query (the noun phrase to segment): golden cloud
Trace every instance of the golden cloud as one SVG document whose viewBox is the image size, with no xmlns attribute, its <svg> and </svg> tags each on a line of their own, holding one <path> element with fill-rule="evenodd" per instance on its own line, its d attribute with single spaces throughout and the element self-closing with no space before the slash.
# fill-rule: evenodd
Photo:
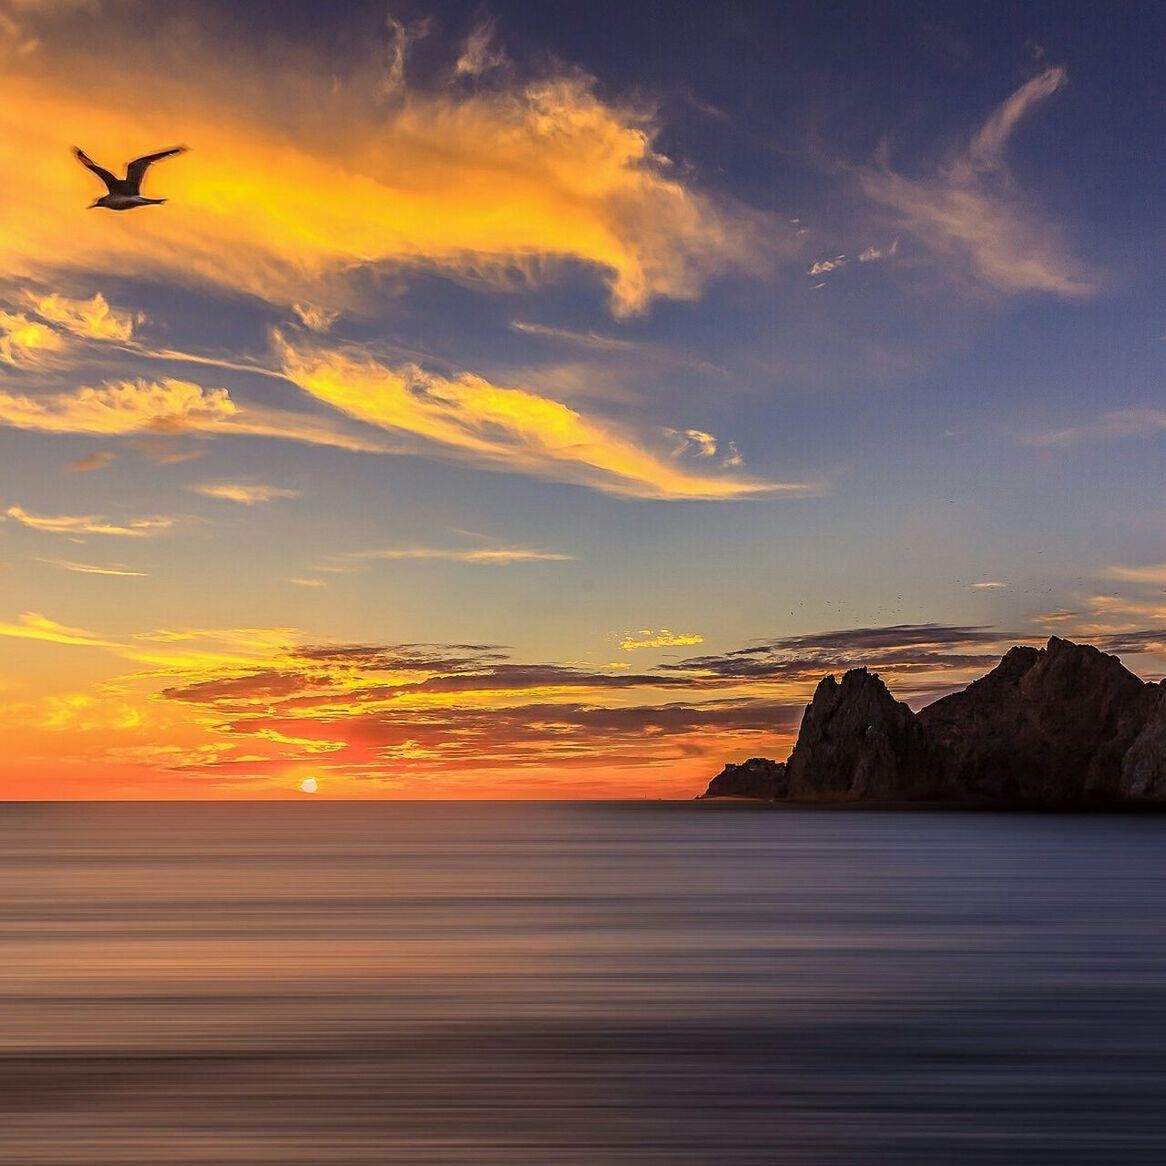
<svg viewBox="0 0 1166 1166">
<path fill-rule="evenodd" d="M 565 262 L 583 263 L 603 273 L 617 314 L 639 312 L 657 297 L 694 299 L 707 279 L 727 270 L 762 271 L 776 248 L 774 225 L 761 215 L 694 190 L 654 148 L 655 124 L 648 113 L 610 103 L 578 71 L 523 84 L 507 74 L 492 88 L 415 91 L 399 76 L 389 103 L 382 73 L 357 68 L 338 81 L 334 63 L 223 47 L 227 38 L 183 26 L 181 36 L 168 37 L 165 22 L 146 31 L 111 13 L 89 43 L 53 43 L 9 61 L 0 116 L 0 166 L 21 178 L 0 191 L 0 265 L 15 277 L 46 278 L 61 272 L 131 270 L 137 275 L 204 282 L 278 302 L 340 307 L 354 295 L 346 273 L 369 265 L 423 266 L 494 283 L 544 279 Z M 75 162 L 66 148 L 84 126 L 83 146 L 99 163 L 117 172 L 132 155 L 172 144 L 176 125 L 193 150 L 150 171 L 146 193 L 167 195 L 168 206 L 119 216 L 85 209 L 101 185 Z M 150 61 L 150 99 L 141 101 L 142 61 Z M 480 68 L 488 59 L 481 45 L 472 58 Z"/>
<path fill-rule="evenodd" d="M 188 381 L 166 378 L 156 382 L 140 379 L 108 383 L 100 388 L 83 387 L 73 392 L 27 395 L 0 391 L 0 425 L 49 433 L 106 436 L 145 434 L 226 434 L 272 437 L 357 451 L 385 453 L 393 451 L 385 442 L 367 439 L 342 431 L 327 420 L 289 411 L 235 403 L 226 388 L 206 388 Z"/>
<path fill-rule="evenodd" d="M 25 612 L 20 615 L 18 624 L 0 623 L 0 636 L 37 640 L 71 646 L 101 647 L 106 648 L 115 646 L 111 642 L 83 629 L 68 627 L 49 619 L 39 612 Z"/>
<path fill-rule="evenodd" d="M 32 292 L 25 292 L 24 301 L 41 319 L 49 322 L 78 338 L 101 341 L 126 342 L 132 338 L 135 325 L 140 319 L 139 315 L 112 308 L 99 292 L 89 299 L 70 298 L 56 293 L 39 295 Z"/>
<path fill-rule="evenodd" d="M 1044 447 L 1069 447 L 1088 441 L 1152 436 L 1166 430 L 1166 409 L 1153 406 L 1132 406 L 1105 412 L 1094 421 L 1077 426 L 1073 426 L 1031 434 L 1020 438 L 1022 444 Z"/>
<path fill-rule="evenodd" d="M 607 421 L 589 417 L 562 403 L 521 388 L 498 386 L 470 372 L 446 378 L 409 363 L 393 368 L 356 349 L 296 346 L 277 334 L 275 342 L 285 375 L 303 391 L 354 419 L 421 442 L 413 452 L 437 452 L 487 468 L 585 485 L 610 494 L 636 498 L 720 500 L 777 493 L 806 494 L 814 489 L 810 484 L 766 482 L 719 474 L 697 474 L 673 462 L 670 451 L 654 452 L 630 433 Z"/>
<path fill-rule="evenodd" d="M 173 527 L 175 520 L 167 517 L 158 517 L 134 519 L 122 524 L 114 523 L 103 517 L 95 516 L 39 516 L 31 514 L 18 505 L 12 505 L 5 512 L 6 516 L 29 528 L 48 533 L 71 535 L 91 534 L 127 537 L 149 537 L 163 532 Z"/>
<path fill-rule="evenodd" d="M 16 367 L 34 367 L 54 364 L 67 345 L 54 329 L 21 313 L 0 311 L 0 361 Z"/>
<path fill-rule="evenodd" d="M 303 492 L 297 490 L 257 484 L 235 483 L 202 483 L 190 486 L 192 491 L 211 498 L 233 502 L 248 506 L 269 502 L 281 498 L 299 498 Z"/>
<path fill-rule="evenodd" d="M 55 293 L 44 294 L 26 291 L 19 296 L 20 311 L 0 310 L 0 361 L 18 367 L 54 367 L 64 363 L 64 356 L 76 340 L 126 342 L 131 340 L 137 316 L 112 308 L 99 293 L 88 299 L 74 299 Z"/>
<path fill-rule="evenodd" d="M 696 645 L 704 642 L 704 637 L 697 633 L 676 633 L 666 629 L 641 629 L 636 633 L 626 633 L 620 642 L 620 647 L 626 651 Z"/>
</svg>

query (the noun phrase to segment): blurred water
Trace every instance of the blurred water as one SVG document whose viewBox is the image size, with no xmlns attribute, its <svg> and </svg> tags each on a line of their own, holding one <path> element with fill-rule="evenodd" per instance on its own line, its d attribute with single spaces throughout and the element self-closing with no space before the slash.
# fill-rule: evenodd
<svg viewBox="0 0 1166 1166">
<path fill-rule="evenodd" d="M 577 1164 L 796 1164 L 802 1166 L 1163 1163 L 1166 1159 L 1166 818 L 780 810 L 739 804 L 306 804 L 287 805 L 5 805 L 0 813 L 0 1162 L 16 1164 Z"/>
</svg>

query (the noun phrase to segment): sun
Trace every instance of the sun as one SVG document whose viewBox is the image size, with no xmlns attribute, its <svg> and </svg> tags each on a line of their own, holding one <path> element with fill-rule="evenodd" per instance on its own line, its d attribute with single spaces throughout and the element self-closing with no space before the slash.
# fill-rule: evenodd
<svg viewBox="0 0 1166 1166">
<path fill-rule="evenodd" d="M 302 792 L 310 794 L 316 793 L 319 787 L 316 777 L 309 777 L 300 782 L 299 788 Z"/>
</svg>

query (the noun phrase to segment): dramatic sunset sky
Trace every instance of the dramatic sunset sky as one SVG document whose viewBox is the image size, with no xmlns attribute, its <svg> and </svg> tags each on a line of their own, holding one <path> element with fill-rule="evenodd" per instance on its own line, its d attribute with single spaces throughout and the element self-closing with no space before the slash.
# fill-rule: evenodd
<svg viewBox="0 0 1166 1166">
<path fill-rule="evenodd" d="M 320 797 L 691 797 L 726 760 L 786 755 L 804 703 L 823 672 L 866 663 L 915 706 L 984 672 L 1011 643 L 1064 635 L 1106 647 L 1147 678 L 1166 670 L 1165 281 L 1162 277 L 1166 7 L 1156 3 L 465 3 L 0 1 L 0 719 L 0 797 L 295 797 L 315 777 Z M 103 187 L 71 154 L 74 144 L 116 172 L 133 156 L 180 144 L 191 149 L 150 169 L 144 191 L 169 203 L 121 214 L 87 208 Z"/>
</svg>

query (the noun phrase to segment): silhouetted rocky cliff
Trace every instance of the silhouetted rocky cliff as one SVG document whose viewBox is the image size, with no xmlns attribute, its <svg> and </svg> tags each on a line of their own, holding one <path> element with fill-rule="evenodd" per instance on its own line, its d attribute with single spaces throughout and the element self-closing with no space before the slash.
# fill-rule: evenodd
<svg viewBox="0 0 1166 1166">
<path fill-rule="evenodd" d="M 798 740 L 788 761 L 790 798 L 875 798 L 926 797 L 937 793 L 941 775 L 940 760 L 922 725 L 907 705 L 895 700 L 878 676 L 862 668 L 847 672 L 840 683 L 828 675 L 819 684 L 801 723 Z"/>
<path fill-rule="evenodd" d="M 1166 800 L 1166 686 L 1144 682 L 1125 669 L 1116 657 L 1054 637 L 1045 648 L 1011 648 L 993 672 L 916 713 L 894 699 L 879 677 L 863 668 L 847 671 L 840 684 L 831 675 L 823 679 L 806 709 L 783 779 L 789 800 L 927 800 L 983 804 L 1098 805 Z M 705 796 L 730 796 L 732 765 L 712 782 Z M 773 797 L 772 793 L 749 794 L 742 783 L 731 795 Z"/>
<path fill-rule="evenodd" d="M 785 797 L 789 791 L 785 763 L 757 757 L 740 764 L 728 763 L 718 775 L 713 778 L 702 798 L 731 797 L 742 797 L 774 800 Z"/>
</svg>

